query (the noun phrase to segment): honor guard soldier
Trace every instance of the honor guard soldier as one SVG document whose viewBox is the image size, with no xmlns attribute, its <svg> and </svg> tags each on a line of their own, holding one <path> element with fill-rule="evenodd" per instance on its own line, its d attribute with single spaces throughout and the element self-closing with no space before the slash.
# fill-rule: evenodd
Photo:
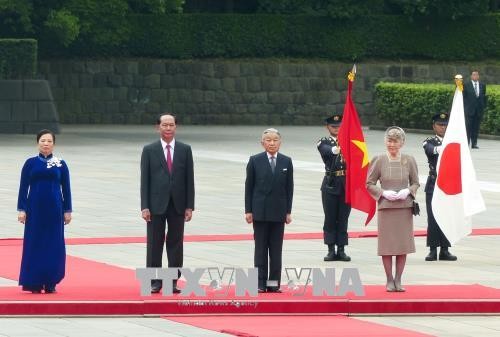
<svg viewBox="0 0 500 337">
<path fill-rule="evenodd" d="M 429 169 L 429 176 L 428 176 L 425 188 L 426 196 L 426 206 L 428 222 L 427 233 L 427 246 L 430 247 L 430 251 L 424 260 L 429 261 L 436 261 L 438 257 L 437 252 L 437 247 L 440 247 L 439 260 L 452 261 L 456 261 L 457 257 L 451 254 L 448 249 L 451 245 L 439 227 L 434 217 L 432 209 L 432 199 L 437 175 L 436 168 L 439 155 L 442 149 L 442 141 L 448 124 L 449 116 L 447 113 L 439 113 L 432 116 L 433 125 L 433 129 L 437 135 L 427 138 L 423 143 L 424 151 L 428 159 Z"/>
<path fill-rule="evenodd" d="M 341 152 L 337 137 L 342 118 L 342 114 L 336 114 L 325 119 L 326 127 L 329 132 L 330 136 L 321 138 L 317 143 L 317 147 L 320 154 L 325 165 L 325 175 L 321 187 L 323 208 L 325 217 L 323 230 L 324 236 L 324 242 L 328 247 L 328 254 L 324 257 L 324 261 L 350 261 L 351 259 L 345 252 L 344 248 L 348 243 L 348 236 L 347 231 L 348 223 L 348 219 L 351 209 L 350 205 L 345 203 L 345 174 L 346 164 Z"/>
</svg>

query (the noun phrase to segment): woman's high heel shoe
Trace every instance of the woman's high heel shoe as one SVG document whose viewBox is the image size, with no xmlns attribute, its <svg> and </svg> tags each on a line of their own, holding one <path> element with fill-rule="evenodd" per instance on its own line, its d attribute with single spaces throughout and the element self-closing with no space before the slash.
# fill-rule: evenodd
<svg viewBox="0 0 500 337">
<path fill-rule="evenodd" d="M 42 291 L 42 287 L 32 286 L 24 286 L 23 284 L 22 289 L 24 291 L 28 291 L 32 293 L 33 294 L 40 294 Z"/>
<path fill-rule="evenodd" d="M 396 291 L 399 292 L 404 292 L 406 291 L 405 288 L 403 288 L 400 281 L 396 281 L 396 279 L 394 282 Z"/>
<path fill-rule="evenodd" d="M 52 293 L 56 293 L 56 289 L 55 286 L 45 286 L 45 293 L 48 294 Z"/>
<path fill-rule="evenodd" d="M 389 292 L 395 292 L 397 291 L 394 281 L 389 281 L 388 283 L 387 281 L 386 287 L 386 291 Z"/>
</svg>

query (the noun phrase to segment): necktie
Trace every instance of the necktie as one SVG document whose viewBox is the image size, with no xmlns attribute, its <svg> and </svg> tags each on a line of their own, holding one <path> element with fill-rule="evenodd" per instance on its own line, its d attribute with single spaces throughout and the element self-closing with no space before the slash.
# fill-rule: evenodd
<svg viewBox="0 0 500 337">
<path fill-rule="evenodd" d="M 171 150 L 170 152 L 171 146 L 169 145 L 165 146 L 167 147 L 167 164 L 168 170 L 171 174 L 172 170 L 172 165 Z"/>
<path fill-rule="evenodd" d="M 474 87 L 476 95 L 476 97 L 479 97 L 478 83 L 476 80 L 474 83 Z"/>
<path fill-rule="evenodd" d="M 274 173 L 276 165 L 275 158 L 276 157 L 272 156 L 270 158 L 270 162 L 272 173 Z"/>
</svg>

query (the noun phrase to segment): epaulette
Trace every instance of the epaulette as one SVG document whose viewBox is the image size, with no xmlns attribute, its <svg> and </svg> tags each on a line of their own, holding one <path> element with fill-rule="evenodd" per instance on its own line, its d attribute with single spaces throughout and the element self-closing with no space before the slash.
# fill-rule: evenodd
<svg viewBox="0 0 500 337">
<path fill-rule="evenodd" d="M 330 140 L 326 137 L 322 137 L 317 143 L 318 148 L 319 146 L 319 145 L 323 143 L 324 141 L 328 141 Z"/>
<path fill-rule="evenodd" d="M 432 136 L 428 137 L 423 141 L 423 145 L 424 145 L 429 141 L 435 138 L 435 136 Z"/>
<path fill-rule="evenodd" d="M 433 136 L 431 136 L 427 138 L 423 141 L 423 146 L 424 146 L 428 143 L 426 142 L 432 141 L 436 141 L 436 139 L 439 143 L 439 138 L 435 135 Z"/>
</svg>

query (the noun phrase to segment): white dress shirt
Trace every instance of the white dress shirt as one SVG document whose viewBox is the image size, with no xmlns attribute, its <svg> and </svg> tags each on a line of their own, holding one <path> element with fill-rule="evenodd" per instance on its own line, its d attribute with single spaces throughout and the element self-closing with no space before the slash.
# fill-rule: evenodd
<svg viewBox="0 0 500 337">
<path fill-rule="evenodd" d="M 169 143 L 165 142 L 162 138 L 160 138 L 166 161 L 168 163 L 167 153 L 168 153 L 167 149 L 167 145 L 170 145 L 170 152 L 172 163 L 173 164 L 174 153 L 175 145 L 175 138 Z"/>
<path fill-rule="evenodd" d="M 475 91 L 477 97 L 479 96 L 480 92 L 480 88 L 479 81 L 472 81 L 473 87 Z M 477 86 L 477 90 L 476 88 Z"/>
</svg>

